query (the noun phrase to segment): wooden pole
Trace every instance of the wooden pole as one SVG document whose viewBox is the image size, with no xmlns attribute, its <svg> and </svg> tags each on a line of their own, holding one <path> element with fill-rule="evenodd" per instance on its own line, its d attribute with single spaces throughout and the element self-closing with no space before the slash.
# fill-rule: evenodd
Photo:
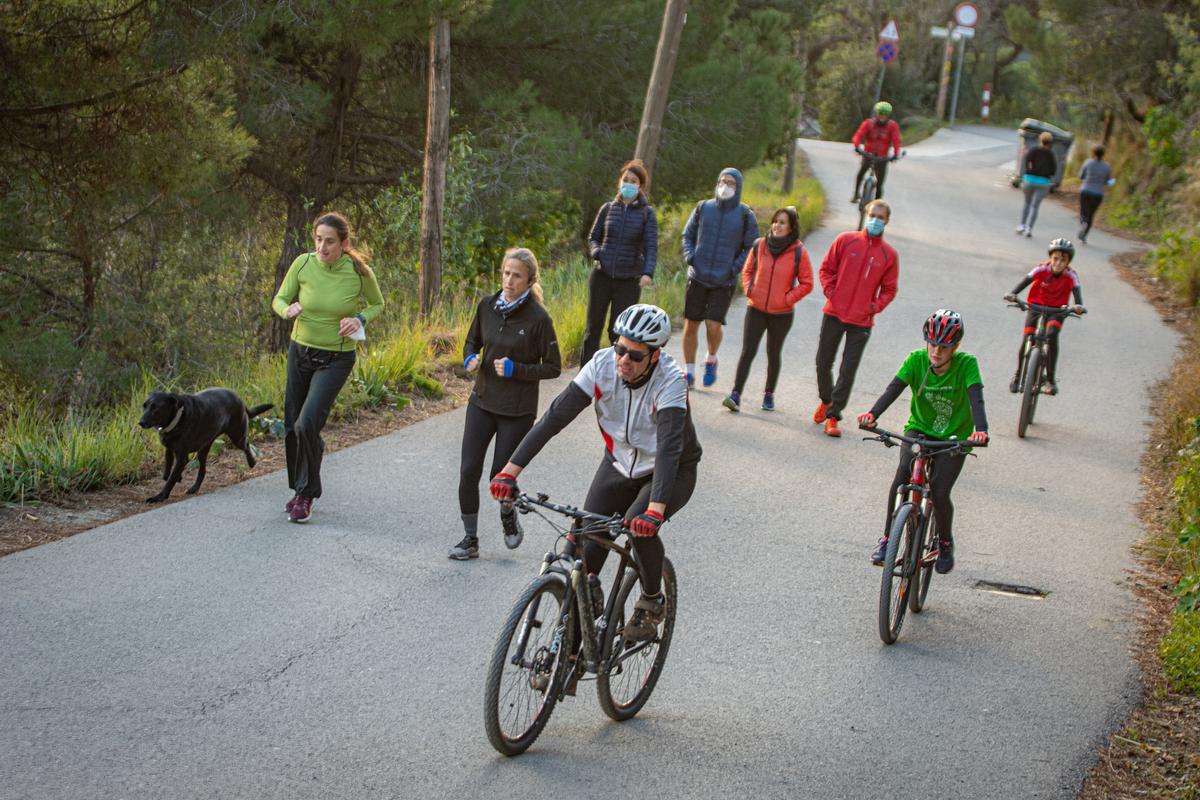
<svg viewBox="0 0 1200 800">
<path fill-rule="evenodd" d="M 947 35 L 942 69 L 940 77 L 935 112 L 937 120 L 943 120 L 945 113 L 954 52 L 953 36 Z M 953 31 L 955 24 L 952 20 L 947 27 L 947 31 Z"/>
<path fill-rule="evenodd" d="M 431 28 L 429 42 L 429 79 L 420 244 L 419 311 L 422 318 L 429 314 L 436 302 L 440 288 L 445 179 L 449 144 L 450 81 L 450 35 L 449 20 L 435 19 Z"/>
<path fill-rule="evenodd" d="M 662 125 L 686 13 L 687 0 L 666 0 L 662 25 L 654 63 L 648 88 L 634 157 L 643 160 L 648 173 L 652 175 L 657 151 L 661 137 Z"/>
<path fill-rule="evenodd" d="M 793 53 L 800 67 L 802 76 L 796 95 L 797 116 L 789 131 L 789 138 L 786 150 L 784 173 L 782 179 L 781 192 L 785 195 L 790 195 L 794 191 L 794 187 L 797 141 L 804 118 L 804 107 L 806 100 L 806 88 L 808 69 L 808 51 L 807 40 L 797 31 L 794 35 L 794 46 Z"/>
</svg>

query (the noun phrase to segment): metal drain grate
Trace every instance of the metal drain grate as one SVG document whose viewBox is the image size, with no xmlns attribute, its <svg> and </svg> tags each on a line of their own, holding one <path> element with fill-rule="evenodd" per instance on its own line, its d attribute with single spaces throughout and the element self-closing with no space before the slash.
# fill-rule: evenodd
<svg viewBox="0 0 1200 800">
<path fill-rule="evenodd" d="M 976 589 L 993 593 L 1039 600 L 1044 599 L 1048 596 L 1049 591 L 1022 585 L 980 580 L 975 585 Z"/>
</svg>

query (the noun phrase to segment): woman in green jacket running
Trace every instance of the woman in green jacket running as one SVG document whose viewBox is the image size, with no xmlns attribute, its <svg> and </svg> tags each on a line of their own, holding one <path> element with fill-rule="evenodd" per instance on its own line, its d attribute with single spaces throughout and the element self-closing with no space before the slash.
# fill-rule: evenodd
<svg viewBox="0 0 1200 800">
<path fill-rule="evenodd" d="M 350 225 L 342 214 L 326 213 L 313 222 L 314 252 L 301 254 L 289 268 L 271 305 L 276 315 L 294 321 L 287 358 L 287 381 L 285 395 L 285 444 L 289 486 L 295 494 L 285 507 L 290 522 L 303 523 L 311 517 L 313 500 L 321 495 L 320 465 L 325 444 L 320 435 L 334 401 L 355 365 L 356 341 L 364 338 L 364 326 L 382 311 L 383 301 L 374 273 L 366 263 L 367 256 L 352 246 Z"/>
</svg>

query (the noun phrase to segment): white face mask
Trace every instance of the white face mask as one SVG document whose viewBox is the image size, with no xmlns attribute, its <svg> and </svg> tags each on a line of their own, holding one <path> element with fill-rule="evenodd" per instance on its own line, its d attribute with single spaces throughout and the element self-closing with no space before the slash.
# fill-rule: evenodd
<svg viewBox="0 0 1200 800">
<path fill-rule="evenodd" d="M 722 200 L 732 198 L 735 192 L 735 189 L 726 184 L 722 183 L 717 185 L 716 190 L 716 197 Z"/>
</svg>

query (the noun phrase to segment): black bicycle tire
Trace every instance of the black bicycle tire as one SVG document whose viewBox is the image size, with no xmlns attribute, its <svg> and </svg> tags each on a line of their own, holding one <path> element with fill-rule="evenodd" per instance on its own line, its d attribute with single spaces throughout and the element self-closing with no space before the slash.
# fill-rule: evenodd
<svg viewBox="0 0 1200 800">
<path fill-rule="evenodd" d="M 923 533 L 920 539 L 920 561 L 914 577 L 916 585 L 909 595 L 910 599 L 909 608 L 914 613 L 921 613 L 925 606 L 929 588 L 934 570 L 933 562 L 925 563 L 929 553 L 937 548 L 938 535 L 935 521 L 930 514 L 923 526 Z"/>
<path fill-rule="evenodd" d="M 632 718 L 642 709 L 651 696 L 665 665 L 673 635 L 678 599 L 676 573 L 670 560 L 664 556 L 662 576 L 666 607 L 659 638 L 658 650 L 651 669 L 637 694 L 628 703 L 620 703 L 612 696 L 611 685 L 612 675 L 606 671 L 597 677 L 597 694 L 600 705 L 605 714 L 615 721 L 624 721 Z M 601 649 L 601 662 L 606 663 L 610 660 L 619 622 L 618 616 L 624 608 L 625 602 L 637 583 L 637 573 L 631 569 L 624 578 L 616 600 L 613 606 L 614 618 L 608 621 Z"/>
<path fill-rule="evenodd" d="M 1024 438 L 1028 427 L 1033 422 L 1033 413 L 1036 406 L 1036 395 L 1039 390 L 1038 383 L 1040 364 L 1041 350 L 1035 347 L 1027 355 L 1024 376 L 1024 383 L 1020 408 L 1017 434 L 1019 438 Z"/>
<path fill-rule="evenodd" d="M 907 606 L 907 593 L 910 589 L 912 560 L 910 556 L 914 547 L 911 539 L 916 520 L 912 518 L 916 510 L 910 501 L 899 506 L 895 513 L 884 558 L 879 600 L 878 619 L 879 634 L 885 644 L 894 644 L 902 627 Z M 893 613 L 892 603 L 896 564 L 901 559 L 900 587 L 896 587 L 897 602 Z"/>
<path fill-rule="evenodd" d="M 865 221 L 866 207 L 871 201 L 875 199 L 875 194 L 877 190 L 877 181 L 869 169 L 867 176 L 865 175 L 859 187 L 859 200 L 858 204 L 859 214 L 859 218 L 857 230 L 861 230 Z"/>
<path fill-rule="evenodd" d="M 500 690 L 508 658 L 508 647 L 526 611 L 535 598 L 544 591 L 554 595 L 560 610 L 568 598 L 566 582 L 558 575 L 546 574 L 538 577 L 527 586 L 511 609 L 497 638 L 489 664 L 484 696 L 484 724 L 489 741 L 496 750 L 507 757 L 517 755 L 528 749 L 538 737 L 549 720 L 560 694 L 567 660 L 561 656 L 567 651 L 567 641 L 563 643 L 541 706 L 527 729 L 517 738 L 508 737 L 501 729 L 500 712 Z M 558 613 L 553 620 L 554 626 L 558 625 Z"/>
</svg>

